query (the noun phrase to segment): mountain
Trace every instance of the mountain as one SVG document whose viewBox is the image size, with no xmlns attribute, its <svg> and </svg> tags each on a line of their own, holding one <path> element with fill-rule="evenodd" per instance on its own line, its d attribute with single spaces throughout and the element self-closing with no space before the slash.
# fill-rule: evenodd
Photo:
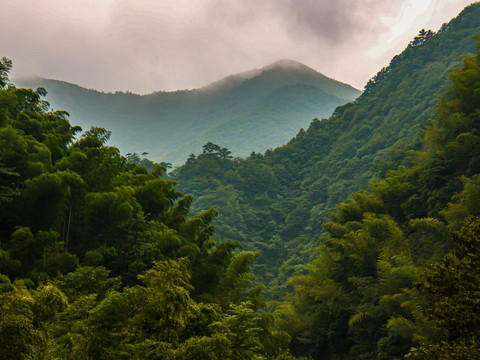
<svg viewBox="0 0 480 360">
<path fill-rule="evenodd" d="M 41 98 L 45 91 L 13 87 L 8 82 L 11 60 L 0 58 L 0 359 L 159 359 L 255 359 L 259 360 L 330 359 L 480 359 L 480 95 L 480 36 L 480 7 L 476 2 L 437 32 L 421 30 L 404 51 L 367 83 L 364 93 L 352 103 L 338 107 L 329 119 L 314 121 L 284 146 L 231 161 L 221 147 L 210 144 L 169 175 L 156 166 L 152 172 L 120 155 L 117 149 L 105 145 L 107 130 L 94 128 L 75 141 L 76 128 L 70 124 L 64 112 L 51 112 Z M 264 302 L 262 284 L 256 284 L 251 268 L 259 258 L 255 272 L 267 286 L 266 293 L 277 300 L 288 291 L 283 301 Z M 256 72 L 231 78 L 227 85 L 234 88 Z M 335 205 L 335 198 L 348 199 Z"/>
<path fill-rule="evenodd" d="M 72 123 L 79 125 L 85 130 L 93 126 L 105 127 L 113 132 L 111 144 L 120 148 L 122 152 L 148 152 L 150 158 L 179 164 L 184 162 L 190 153 L 199 152 L 207 141 L 211 141 L 229 148 L 235 156 L 246 156 L 253 151 L 262 152 L 286 143 L 300 128 L 307 126 L 312 118 L 329 116 L 335 107 L 357 97 L 361 93 L 350 86 L 331 79 L 304 65 L 290 60 L 281 60 L 265 67 L 230 76 L 199 89 L 170 92 L 157 92 L 147 95 L 138 95 L 127 92 L 105 93 L 61 81 L 38 78 L 16 80 L 17 84 L 27 87 L 44 87 L 48 92 L 47 99 L 55 109 L 69 109 Z"/>
<path fill-rule="evenodd" d="M 320 235 L 324 233 L 323 224 L 337 205 L 355 191 L 369 188 L 370 181 L 376 177 L 383 177 L 389 170 L 411 165 L 415 152 L 422 149 L 422 130 L 429 125 L 435 114 L 439 95 L 443 93 L 449 81 L 448 74 L 461 63 L 461 57 L 475 52 L 476 45 L 473 36 L 480 34 L 480 3 L 475 3 L 467 8 L 457 17 L 436 32 L 421 30 L 402 53 L 394 57 L 389 65 L 368 82 L 362 95 L 352 102 L 337 108 L 329 119 L 313 120 L 307 130 L 301 131 L 285 145 L 263 154 L 256 154 L 244 160 L 235 162 L 211 157 L 199 156 L 195 161 L 177 169 L 173 176 L 180 184 L 181 191 L 195 195 L 194 210 L 199 211 L 214 204 L 220 212 L 216 225 L 217 236 L 239 240 L 246 249 L 258 249 L 263 253 L 255 272 L 268 287 L 271 295 L 278 298 L 284 293 L 287 279 L 295 272 L 301 272 L 312 257 L 311 251 Z M 429 204 L 429 217 L 445 204 L 440 201 Z"/>
<path fill-rule="evenodd" d="M 326 232 L 319 240 L 314 259 L 307 267 L 305 272 L 288 279 L 293 291 L 276 310 L 291 335 L 290 349 L 294 355 L 320 360 L 341 359 L 480 359 L 480 320 L 478 316 L 478 298 L 480 291 L 480 39 L 476 37 L 477 51 L 464 57 L 460 65 L 448 73 L 449 84 L 440 96 L 433 120 L 423 131 L 422 148 L 414 152 L 411 166 L 401 166 L 372 181 L 370 191 L 362 190 L 354 193 L 330 214 L 330 221 L 323 224 Z M 434 51 L 433 44 L 426 40 L 428 32 L 422 31 L 410 45 Z M 378 85 L 394 81 L 388 75 L 404 60 L 398 59 L 397 63 L 380 73 Z M 467 21 L 470 14 L 478 18 L 478 9 L 470 8 L 457 20 Z M 449 38 L 458 41 L 461 37 Z"/>
</svg>

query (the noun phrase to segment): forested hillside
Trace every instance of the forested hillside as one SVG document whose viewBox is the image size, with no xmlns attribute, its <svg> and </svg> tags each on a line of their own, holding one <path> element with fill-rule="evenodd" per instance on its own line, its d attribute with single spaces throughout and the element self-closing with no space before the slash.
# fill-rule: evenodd
<svg viewBox="0 0 480 360">
<path fill-rule="evenodd" d="M 480 39 L 478 39 L 476 56 L 466 56 L 461 66 L 450 74 L 451 84 L 441 98 L 434 120 L 425 130 L 422 143 L 424 150 L 414 153 L 413 166 L 388 171 L 386 178 L 371 182 L 371 192 L 357 191 L 345 202 L 337 206 L 324 226 L 328 234 L 322 237 L 314 260 L 307 268 L 307 274 L 293 277 L 289 282 L 294 288 L 294 292 L 277 310 L 292 339 L 291 347 L 295 354 L 310 354 L 316 359 L 401 359 L 409 351 L 408 359 L 477 359 L 480 355 L 480 322 L 478 297 L 480 293 L 480 181 Z"/>
<path fill-rule="evenodd" d="M 338 105 L 344 104 L 356 98 L 361 93 L 350 86 L 331 79 L 304 65 L 293 61 L 283 60 L 262 68 L 245 73 L 230 76 L 208 86 L 199 89 L 170 92 L 157 92 L 147 95 L 140 95 L 129 93 L 104 93 L 56 80 L 37 79 L 33 80 L 17 80 L 18 84 L 28 87 L 44 87 L 48 92 L 47 99 L 55 109 L 68 109 L 77 124 L 83 127 L 98 126 L 107 128 L 113 132 L 109 144 L 118 147 L 124 153 L 139 153 L 148 152 L 150 158 L 178 165 L 184 163 L 190 153 L 200 151 L 207 141 L 226 143 L 236 156 L 248 156 L 251 151 L 262 151 L 285 144 L 300 128 L 307 126 L 313 117 L 329 116 Z"/>
<path fill-rule="evenodd" d="M 177 190 L 175 182 L 161 177 L 167 169 L 154 163 L 151 172 L 126 160 L 115 147 L 104 146 L 110 135 L 108 130 L 93 127 L 80 135 L 81 128 L 69 125 L 66 111 L 53 111 L 43 99 L 45 88 L 34 90 L 14 87 L 8 80 L 11 60 L 2 57 L 0 65 L 0 359 L 13 359 L 273 359 L 285 352 L 289 336 L 274 325 L 273 315 L 258 311 L 264 306 L 261 294 L 262 286 L 251 284 L 255 277 L 249 270 L 259 253 L 237 251 L 241 245 L 233 240 L 213 241 L 211 220 L 218 214 L 213 208 L 196 214 L 190 214 L 192 195 L 184 195 Z"/>
<path fill-rule="evenodd" d="M 255 271 L 268 286 L 272 296 L 279 296 L 285 289 L 275 290 L 274 284 L 281 287 L 294 272 L 301 271 L 311 255 L 310 249 L 323 231 L 322 223 L 328 220 L 328 212 L 356 190 L 367 189 L 371 178 L 384 176 L 387 170 L 411 163 L 410 151 L 421 149 L 422 130 L 435 114 L 438 97 L 444 90 L 448 82 L 447 74 L 460 63 L 460 56 L 475 52 L 475 42 L 472 37 L 480 32 L 480 6 L 474 3 L 437 32 L 422 30 L 402 53 L 394 57 L 389 66 L 383 69 L 366 85 L 364 93 L 353 102 L 337 108 L 329 119 L 313 120 L 308 129 L 300 132 L 286 145 L 264 154 L 255 153 L 246 159 L 225 159 L 207 150 L 175 171 L 173 177 L 179 181 L 180 190 L 195 195 L 194 209 L 199 210 L 215 205 L 220 213 L 216 223 L 217 235 L 238 240 L 248 249 L 259 249 L 263 254 Z"/>
<path fill-rule="evenodd" d="M 0 359 L 79 360 L 147 359 L 186 360 L 399 359 L 440 360 L 480 358 L 480 118 L 480 36 L 473 40 L 472 33 L 479 33 L 480 3 L 475 3 L 436 34 L 422 31 L 401 55 L 367 84 L 365 93 L 353 103 L 337 109 L 331 119 L 316 120 L 287 145 L 264 155 L 253 152 L 248 159 L 233 159 L 228 149 L 211 142 L 174 172 L 179 184 L 166 175 L 166 166 L 144 159 L 134 159 L 149 169 L 129 161 L 114 147 L 106 145 L 111 132 L 95 126 L 86 131 L 69 123 L 67 111 L 53 111 L 45 100 L 46 90 L 17 88 L 7 78 L 13 64 L 6 58 L 0 59 Z M 375 175 L 367 189 L 359 189 L 335 205 L 334 199 Z M 198 193 L 197 207 L 205 207 L 205 211 L 192 212 L 196 199 L 181 188 Z M 472 54 L 452 59 L 449 51 L 460 51 L 459 46 Z M 450 69 L 442 80 L 429 67 Z M 390 93 L 411 102 L 408 111 Z M 253 266 L 268 287 L 259 284 L 251 270 Z M 405 92 L 401 84 L 405 81 L 416 85 Z M 262 295 L 279 298 L 266 304 Z M 342 158 L 348 153 L 357 155 L 357 160 Z M 340 181 L 339 189 L 330 196 L 336 181 Z M 423 114 L 430 114 L 431 120 L 423 122 Z M 343 166 L 335 174 L 336 160 Z M 376 131 L 387 139 L 376 140 Z M 375 152 L 365 152 L 368 143 Z M 218 234 L 213 224 L 218 217 Z M 361 128 L 371 126 L 362 136 Z M 451 63 L 435 64 L 442 59 Z"/>
</svg>

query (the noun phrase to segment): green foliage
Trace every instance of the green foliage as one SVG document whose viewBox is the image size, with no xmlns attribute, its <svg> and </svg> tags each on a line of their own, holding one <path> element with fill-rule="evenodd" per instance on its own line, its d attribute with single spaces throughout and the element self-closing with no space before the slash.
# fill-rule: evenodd
<svg viewBox="0 0 480 360">
<path fill-rule="evenodd" d="M 425 129 L 422 143 L 418 135 L 419 126 L 433 110 L 435 91 L 446 81 L 438 76 L 455 64 L 454 50 L 468 43 L 462 37 L 478 28 L 478 3 L 473 5 L 436 34 L 424 30 L 368 84 L 363 95 L 354 103 L 338 108 L 329 120 L 317 121 L 282 148 L 242 159 L 232 159 L 229 150 L 211 142 L 206 144 L 203 151 L 171 174 L 183 184 L 181 189 L 166 173 L 168 163 L 156 164 L 133 153 L 124 159 L 116 148 L 105 146 L 111 132 L 95 126 L 75 140 L 78 128 L 70 126 L 65 112 L 53 112 L 43 99 L 45 89 L 20 89 L 8 83 L 9 60 L 0 60 L 0 358 L 22 359 L 291 359 L 286 346 L 296 355 L 325 359 L 400 359 L 410 351 L 410 358 L 464 358 L 478 354 L 478 322 L 480 221 L 470 219 L 459 233 L 449 234 L 467 217 L 479 211 L 478 96 L 480 54 L 466 57 L 450 77 L 452 81 L 439 103 L 435 120 Z M 272 304 L 274 313 L 264 310 L 262 289 L 251 270 L 255 267 L 261 279 L 272 283 L 271 293 L 280 296 L 288 286 L 291 290 L 284 302 Z M 347 200 L 335 206 L 351 189 L 363 187 L 374 174 L 373 163 L 379 177 L 371 182 L 371 191 L 358 190 Z M 215 240 L 215 220 L 220 234 L 233 239 Z M 198 203 L 180 191 L 184 189 L 198 196 Z M 329 210 L 330 221 L 319 227 Z M 313 253 L 314 238 L 322 234 Z M 453 250 L 437 263 L 455 245 Z"/>
<path fill-rule="evenodd" d="M 118 290 L 121 285 L 120 277 L 114 278 L 109 277 L 110 271 L 102 267 L 80 266 L 74 272 L 70 272 L 64 275 L 60 274 L 54 281 L 55 285 L 65 293 L 71 303 L 78 300 L 82 297 L 94 294 L 99 299 L 103 299 L 109 290 Z"/>
<path fill-rule="evenodd" d="M 80 130 L 68 123 L 66 112 L 50 110 L 48 104 L 42 100 L 46 90 L 19 89 L 8 83 L 7 75 L 12 64 L 4 58 L 0 63 L 0 186 L 0 358 L 8 359 L 270 359 L 287 351 L 288 336 L 276 326 L 273 315 L 261 312 L 263 286 L 253 284 L 255 277 L 250 271 L 260 253 L 251 251 L 241 252 L 239 243 L 231 240 L 215 241 L 212 221 L 219 214 L 213 207 L 193 214 L 190 209 L 193 197 L 177 191 L 176 182 L 164 177 L 169 164 L 152 162 L 145 158 L 139 162 L 121 156 L 117 148 L 106 146 L 111 132 L 94 126 L 74 141 L 73 135 Z M 229 150 L 216 146 L 214 154 L 205 154 L 204 159 L 227 162 L 231 158 Z"/>
<path fill-rule="evenodd" d="M 48 344 L 46 328 L 51 322 L 55 321 L 57 314 L 65 309 L 68 303 L 66 297 L 59 289 L 52 285 L 46 284 L 41 286 L 32 294 L 24 286 L 16 286 L 10 291 L 0 294 L 0 357 L 7 359 L 44 359 Z"/>
<path fill-rule="evenodd" d="M 284 351 L 288 341 L 288 336 L 274 327 L 272 315 L 256 312 L 251 303 L 230 304 L 224 312 L 218 305 L 197 303 L 190 296 L 191 286 L 187 258 L 156 262 L 153 268 L 139 277 L 145 286 L 138 285 L 118 291 L 111 290 L 103 297 L 96 297 L 95 293 L 88 295 L 77 294 L 76 300 L 60 314 L 56 323 L 50 326 L 54 341 L 50 349 L 53 358 L 65 356 L 70 358 L 119 359 L 127 358 L 144 359 L 156 358 L 177 359 L 270 359 Z M 63 281 L 62 286 L 68 290 L 72 285 Z M 87 292 L 91 292 L 90 285 L 81 287 Z M 105 276 L 104 271 L 99 268 L 98 275 Z M 81 273 L 90 272 L 94 269 L 86 269 Z"/>
<path fill-rule="evenodd" d="M 330 215 L 331 221 L 323 225 L 330 235 L 321 237 L 316 257 L 307 268 L 307 274 L 294 276 L 290 281 L 295 291 L 276 310 L 284 320 L 282 325 L 292 337 L 290 347 L 294 354 L 311 355 L 317 358 L 402 359 L 411 349 L 408 359 L 433 359 L 476 358 L 479 352 L 478 295 L 478 257 L 480 224 L 478 220 L 468 220 L 461 232 L 449 234 L 449 230 L 457 230 L 460 222 L 470 215 L 478 215 L 478 169 L 470 166 L 477 155 L 476 142 L 479 106 L 474 97 L 478 89 L 479 63 L 480 45 L 476 57 L 467 56 L 459 69 L 454 70 L 451 83 L 438 107 L 437 118 L 424 133 L 425 151 L 416 153 L 411 167 L 400 166 L 397 170 L 387 172 L 385 178 L 371 182 L 372 193 L 356 192 Z M 422 39 L 416 39 L 411 47 L 424 46 L 433 35 L 424 32 Z M 389 75 L 385 73 L 371 85 L 370 91 L 374 94 Z M 445 256 L 441 264 L 436 263 L 455 245 L 455 249 Z"/>
<path fill-rule="evenodd" d="M 440 212 L 440 213 L 447 221 L 451 230 L 459 230 L 465 218 L 469 215 L 480 216 L 480 176 L 477 174 L 471 178 L 461 177 L 463 188 L 461 192 L 457 194 L 453 197 L 451 202 L 449 202 L 447 208 Z"/>
<path fill-rule="evenodd" d="M 368 83 L 362 95 L 353 102 L 336 108 L 331 118 L 314 120 L 285 145 L 261 154 L 254 152 L 249 158 L 226 161 L 215 156 L 207 158 L 202 154 L 190 158 L 185 165 L 174 170 L 171 175 L 179 184 L 180 191 L 196 196 L 191 208 L 199 212 L 214 204 L 221 215 L 215 220 L 217 239 L 227 236 L 241 243 L 245 250 L 260 250 L 263 254 L 254 270 L 258 278 L 267 285 L 267 296 L 279 300 L 288 289 L 286 278 L 304 271 L 305 265 L 313 259 L 311 251 L 319 234 L 324 234 L 323 223 L 327 221 L 331 212 L 352 193 L 368 188 L 373 178 L 372 187 L 377 201 L 382 201 L 386 213 L 401 223 L 418 218 L 437 218 L 453 195 L 462 191 L 461 175 L 471 178 L 478 170 L 478 116 L 473 109 L 475 102 L 475 84 L 478 80 L 476 55 L 469 55 L 463 64 L 459 57 L 474 53 L 476 48 L 472 35 L 478 34 L 480 30 L 478 20 L 480 8 L 478 4 L 473 4 L 437 32 L 421 31 L 403 52 L 397 56 Z M 457 226 L 463 221 L 465 211 L 458 207 Z M 348 216 L 355 217 L 354 205 L 344 210 L 353 212 Z M 429 149 L 429 156 L 423 157 L 421 150 Z M 444 92 L 443 101 L 437 97 Z M 453 75 L 447 76 L 455 68 Z"/>
<path fill-rule="evenodd" d="M 0 61 L 0 87 L 2 88 L 6 86 L 8 82 L 8 75 L 12 68 L 12 61 L 6 57 L 2 57 Z"/>
<path fill-rule="evenodd" d="M 204 143 L 229 144 L 221 156 L 227 158 L 231 157 L 230 151 L 236 156 L 246 156 L 254 150 L 262 152 L 285 143 L 301 128 L 307 126 L 312 118 L 328 116 L 338 106 L 356 98 L 361 92 L 348 85 L 329 78 L 303 64 L 273 64 L 247 77 L 243 74 L 233 75 L 203 88 L 170 92 L 157 92 L 146 95 L 139 95 L 128 92 L 104 93 L 61 81 L 41 79 L 34 81 L 19 81 L 19 85 L 27 87 L 43 87 L 49 91 L 48 99 L 56 109 L 68 109 L 74 120 L 85 129 L 99 125 L 113 131 L 110 143 L 128 153 L 134 160 L 134 150 L 141 165 L 149 168 L 149 164 L 139 152 L 148 152 L 151 159 L 166 161 L 177 165 L 183 163 L 191 152 L 201 152 Z"/>
<path fill-rule="evenodd" d="M 452 251 L 444 257 L 442 263 L 430 266 L 424 271 L 420 288 L 425 294 L 430 303 L 429 314 L 435 327 L 436 335 L 433 341 L 426 342 L 420 347 L 412 350 L 408 357 L 410 359 L 436 359 L 475 358 L 480 355 L 480 322 L 478 318 L 478 299 L 480 295 L 480 266 L 479 262 L 480 236 L 480 220 L 469 218 L 465 223 L 460 232 L 453 234 L 457 244 Z"/>
</svg>

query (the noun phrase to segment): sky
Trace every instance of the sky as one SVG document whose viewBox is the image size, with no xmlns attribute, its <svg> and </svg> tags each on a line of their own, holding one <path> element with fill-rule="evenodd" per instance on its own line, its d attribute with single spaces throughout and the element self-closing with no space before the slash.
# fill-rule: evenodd
<svg viewBox="0 0 480 360">
<path fill-rule="evenodd" d="M 472 0 L 133 0 L 0 0 L 0 55 L 12 59 L 14 68 L 10 78 L 34 75 L 76 83 L 84 87 L 110 92 L 127 91 L 144 94 L 156 91 L 168 91 L 201 87 L 229 75 L 265 66 L 280 59 L 291 59 L 301 62 L 330 77 L 349 84 L 359 89 L 397 54 L 401 52 L 422 28 L 437 31 L 441 25 L 457 15 Z"/>
</svg>

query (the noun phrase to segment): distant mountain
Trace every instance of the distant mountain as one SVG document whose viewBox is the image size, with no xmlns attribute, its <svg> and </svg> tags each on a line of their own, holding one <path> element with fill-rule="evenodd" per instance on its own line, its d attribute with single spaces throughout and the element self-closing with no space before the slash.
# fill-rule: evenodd
<svg viewBox="0 0 480 360">
<path fill-rule="evenodd" d="M 313 255 L 311 250 L 324 230 L 323 226 L 332 211 L 353 192 L 368 188 L 373 177 L 381 178 L 399 166 L 411 166 L 416 152 L 422 149 L 422 129 L 431 124 L 429 120 L 435 117 L 439 94 L 443 94 L 450 80 L 448 76 L 466 54 L 474 54 L 477 44 L 473 38 L 480 33 L 480 2 L 469 6 L 459 15 L 436 32 L 421 30 L 401 54 L 397 55 L 366 84 L 364 92 L 353 102 L 338 107 L 329 119 L 315 120 L 286 144 L 264 154 L 254 154 L 243 161 L 228 161 L 220 158 L 201 156 L 187 165 L 177 168 L 173 175 L 181 191 L 196 196 L 192 208 L 198 212 L 215 205 L 220 214 L 215 223 L 217 239 L 229 238 L 240 241 L 246 250 L 260 250 L 262 254 L 255 271 L 261 282 L 269 285 L 269 296 L 279 299 L 284 295 L 287 279 L 295 273 L 302 271 Z M 438 171 L 419 181 L 425 184 L 443 181 L 447 174 Z M 448 201 L 451 195 L 436 193 L 437 201 Z M 431 201 L 428 206 L 433 209 L 427 216 L 434 216 L 437 202 Z M 399 188 L 393 191 L 403 192 L 408 190 Z M 413 204 L 424 199 L 412 199 Z"/>
<path fill-rule="evenodd" d="M 336 107 L 356 98 L 361 92 L 348 85 L 334 80 L 300 63 L 289 60 L 281 60 L 265 67 L 230 76 L 199 89 L 170 92 L 157 92 L 147 95 L 138 95 L 127 92 L 105 93 L 62 81 L 39 78 L 15 80 L 19 85 L 27 87 L 45 87 L 48 92 L 47 99 L 55 109 L 69 109 L 72 124 L 81 126 L 85 130 L 92 126 L 100 126 L 112 131 L 111 144 L 120 148 L 121 152 L 148 152 L 150 158 L 179 164 L 184 163 L 190 153 L 199 153 L 206 142 L 211 141 L 231 150 L 234 156 L 246 156 L 253 151 L 260 152 L 286 143 L 300 128 L 307 126 L 313 118 L 328 117 Z"/>
</svg>

